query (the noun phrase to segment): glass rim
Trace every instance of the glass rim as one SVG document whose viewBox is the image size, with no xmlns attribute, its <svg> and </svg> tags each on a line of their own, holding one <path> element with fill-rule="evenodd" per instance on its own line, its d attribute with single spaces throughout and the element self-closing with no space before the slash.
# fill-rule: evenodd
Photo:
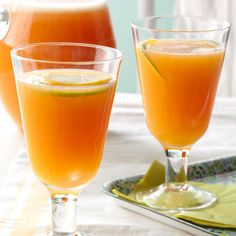
<svg viewBox="0 0 236 236">
<path fill-rule="evenodd" d="M 22 60 L 38 62 L 45 63 L 58 64 L 79 65 L 93 65 L 100 64 L 109 63 L 113 61 L 118 61 L 122 59 L 122 55 L 121 51 L 115 48 L 110 47 L 101 45 L 85 43 L 62 42 L 41 42 L 39 43 L 34 43 L 24 44 L 13 48 L 10 52 L 10 53 L 13 59 L 14 58 Z M 114 53 L 114 56 L 108 59 L 99 60 L 77 61 L 63 61 L 38 59 L 32 58 L 25 56 L 21 56 L 17 55 L 17 52 L 21 50 L 25 50 L 31 48 L 36 47 L 38 46 L 67 46 L 88 48 L 101 49 L 105 51 L 110 51 Z"/>
<path fill-rule="evenodd" d="M 231 26 L 230 22 L 224 19 L 210 18 L 201 16 L 183 15 L 168 15 L 164 16 L 150 16 L 146 17 L 138 18 L 132 21 L 131 24 L 132 27 L 137 29 L 148 30 L 153 32 L 166 33 L 202 33 L 220 31 L 224 30 L 228 30 L 232 27 Z M 212 28 L 206 29 L 203 28 L 198 30 L 191 30 L 183 29 L 185 30 L 177 29 L 160 29 L 153 27 L 142 26 L 141 23 L 143 23 L 151 20 L 166 19 L 173 19 L 176 18 L 184 18 L 195 19 L 199 19 L 210 22 L 214 22 L 215 23 L 221 25 L 221 27 L 217 26 L 213 29 Z"/>
</svg>

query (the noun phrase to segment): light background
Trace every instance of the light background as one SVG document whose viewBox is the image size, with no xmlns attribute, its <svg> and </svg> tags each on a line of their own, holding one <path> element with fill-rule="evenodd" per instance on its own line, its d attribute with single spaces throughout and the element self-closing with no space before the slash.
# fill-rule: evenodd
<svg viewBox="0 0 236 236">
<path fill-rule="evenodd" d="M 117 48 L 122 51 L 123 55 L 123 60 L 120 74 L 119 78 L 118 89 L 119 92 L 125 92 L 134 93 L 139 91 L 138 86 L 136 67 L 135 55 L 132 36 L 131 29 L 131 23 L 137 16 L 137 0 L 108 0 L 108 6 L 110 11 L 110 15 L 113 23 L 113 27 L 116 39 Z M 174 0 L 154 0 L 155 4 L 154 15 L 171 15 L 172 13 Z"/>
</svg>

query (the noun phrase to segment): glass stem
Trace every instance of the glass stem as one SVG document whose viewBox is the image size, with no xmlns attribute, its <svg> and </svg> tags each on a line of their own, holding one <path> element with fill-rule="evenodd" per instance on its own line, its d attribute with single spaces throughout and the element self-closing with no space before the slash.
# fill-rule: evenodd
<svg viewBox="0 0 236 236">
<path fill-rule="evenodd" d="M 178 183 L 178 185 L 184 185 L 187 180 L 187 168 L 188 162 L 189 150 L 185 149 L 180 150 L 176 149 L 167 149 L 166 152 L 167 159 L 166 172 L 166 182 L 167 184 L 171 184 Z"/>
<path fill-rule="evenodd" d="M 74 236 L 75 233 L 77 228 L 77 205 L 78 197 L 74 195 L 68 194 L 63 195 L 59 194 L 58 194 L 51 197 L 52 201 L 52 226 L 53 236 Z"/>
</svg>

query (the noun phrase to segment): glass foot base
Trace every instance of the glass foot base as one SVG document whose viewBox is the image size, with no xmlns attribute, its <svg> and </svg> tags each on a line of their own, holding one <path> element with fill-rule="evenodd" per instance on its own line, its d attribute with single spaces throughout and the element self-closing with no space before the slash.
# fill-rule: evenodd
<svg viewBox="0 0 236 236">
<path fill-rule="evenodd" d="M 207 207 L 213 204 L 217 199 L 215 195 L 206 191 L 192 186 L 187 184 L 183 185 L 171 184 L 163 184 L 156 188 L 154 188 L 148 191 L 136 193 L 136 197 L 137 201 L 144 203 L 149 206 L 156 209 L 160 210 L 169 211 L 194 210 L 195 210 Z"/>
</svg>

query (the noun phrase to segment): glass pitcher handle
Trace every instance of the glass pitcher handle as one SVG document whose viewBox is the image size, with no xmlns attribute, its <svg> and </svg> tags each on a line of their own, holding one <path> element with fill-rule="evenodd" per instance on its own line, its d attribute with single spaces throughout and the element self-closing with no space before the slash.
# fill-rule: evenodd
<svg viewBox="0 0 236 236">
<path fill-rule="evenodd" d="M 9 9 L 5 6 L 0 4 L 0 40 L 2 40 L 6 35 L 9 29 L 10 25 L 10 13 Z"/>
</svg>

